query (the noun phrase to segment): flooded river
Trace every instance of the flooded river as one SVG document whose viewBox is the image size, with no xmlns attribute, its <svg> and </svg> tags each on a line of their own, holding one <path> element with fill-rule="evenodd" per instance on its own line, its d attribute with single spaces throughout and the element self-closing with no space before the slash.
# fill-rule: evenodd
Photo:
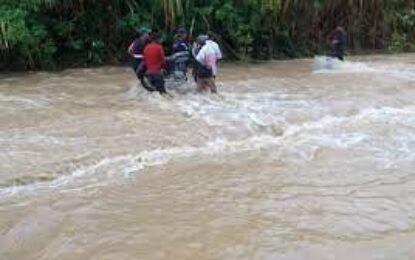
<svg viewBox="0 0 415 260">
<path fill-rule="evenodd" d="M 148 94 L 138 88 L 130 69 L 113 67 L 69 70 L 57 73 L 34 73 L 0 75 L 0 259 L 60 259 L 122 259 L 366 259 L 415 259 L 415 55 L 357 57 L 335 70 L 312 71 L 313 60 L 287 61 L 253 65 L 225 65 L 218 80 L 221 96 L 177 95 L 171 100 Z"/>
</svg>

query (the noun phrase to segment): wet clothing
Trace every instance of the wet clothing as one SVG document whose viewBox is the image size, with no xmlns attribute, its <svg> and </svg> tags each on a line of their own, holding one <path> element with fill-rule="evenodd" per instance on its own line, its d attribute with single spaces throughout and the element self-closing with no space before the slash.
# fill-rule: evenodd
<svg viewBox="0 0 415 260">
<path fill-rule="evenodd" d="M 222 53 L 219 46 L 215 41 L 211 40 L 207 40 L 206 43 L 206 44 L 210 46 L 214 52 L 216 56 L 216 63 L 212 68 L 214 76 L 218 75 L 217 74 L 217 65 L 218 61 L 222 59 L 223 57 Z"/>
<path fill-rule="evenodd" d="M 135 41 L 131 44 L 130 48 L 132 48 L 132 52 L 134 60 L 133 61 L 133 67 L 134 71 L 137 71 L 137 69 L 143 60 L 143 53 L 145 48 L 148 43 L 138 38 L 139 39 L 133 40 Z"/>
<path fill-rule="evenodd" d="M 149 42 L 144 41 L 139 38 L 135 40 L 134 41 L 132 44 L 132 49 L 134 57 L 136 57 L 137 54 L 137 58 L 142 58 L 143 52 L 145 48 L 148 43 Z"/>
<path fill-rule="evenodd" d="M 192 61 L 193 67 L 192 72 L 192 76 L 195 82 L 197 82 L 198 67 L 201 65 L 196 59 L 196 57 L 201 48 L 202 47 L 194 47 L 191 52 L 192 56 Z"/>
<path fill-rule="evenodd" d="M 218 59 L 214 48 L 212 48 L 212 46 L 208 44 L 205 44 L 198 52 L 196 56 L 196 59 L 199 63 L 212 70 L 212 73 L 214 73 L 215 67 L 216 69 Z"/>
<path fill-rule="evenodd" d="M 176 73 L 179 73 L 177 72 L 184 74 L 181 76 L 185 77 L 187 73 L 187 69 L 190 58 L 190 47 L 187 41 L 186 40 L 178 39 L 180 40 L 176 40 L 173 44 L 173 54 L 170 61 L 169 68 L 171 70 Z"/>
<path fill-rule="evenodd" d="M 212 40 L 207 40 L 206 43 L 207 44 L 211 46 L 215 52 L 216 55 L 218 60 L 222 59 L 223 57 L 222 53 L 218 44 L 218 43 Z"/>
<path fill-rule="evenodd" d="M 198 78 L 210 78 L 214 76 L 213 74 L 213 70 L 207 66 L 196 60 L 195 61 L 194 65 L 195 75 L 196 73 L 195 77 Z"/>
<path fill-rule="evenodd" d="M 134 40 L 130 47 L 132 50 L 133 57 L 132 66 L 137 77 L 139 79 L 142 86 L 147 89 L 149 87 L 147 83 L 144 79 L 146 68 L 143 62 L 143 55 L 144 49 L 148 43 L 147 41 L 143 41 L 142 39 L 138 38 Z"/>
<path fill-rule="evenodd" d="M 347 40 L 347 33 L 344 31 L 340 30 L 336 30 L 333 34 L 332 42 L 333 40 L 334 42 L 332 45 L 331 57 L 336 58 L 342 61 L 344 60 L 344 53 L 346 48 Z"/>
<path fill-rule="evenodd" d="M 146 46 L 144 50 L 144 63 L 147 69 L 147 74 L 156 74 L 161 73 L 162 70 L 165 64 L 165 57 L 164 50 L 161 44 L 159 43 L 153 42 Z"/>
<path fill-rule="evenodd" d="M 147 69 L 146 73 L 146 77 L 150 83 L 152 87 L 154 87 L 156 91 L 160 92 L 160 94 L 166 94 L 165 83 L 163 75 L 162 70 L 165 65 L 165 59 L 164 50 L 161 44 L 156 42 L 153 42 L 146 46 L 144 50 L 144 63 Z"/>
<path fill-rule="evenodd" d="M 181 39 L 177 39 L 179 40 L 174 41 L 173 46 L 173 52 L 175 53 L 186 52 L 186 54 L 189 54 L 190 48 L 190 47 L 186 40 Z"/>
<path fill-rule="evenodd" d="M 163 75 L 160 73 L 156 73 L 158 74 L 147 74 L 146 76 L 152 87 L 153 85 L 154 89 L 150 90 L 150 89 L 147 90 L 151 91 L 157 91 L 161 94 L 165 94 L 167 93 L 165 87 L 165 81 Z"/>
<path fill-rule="evenodd" d="M 214 69 L 217 63 L 217 57 L 214 49 L 210 44 L 205 44 L 199 50 L 194 52 L 195 56 L 195 76 L 197 84 L 197 89 L 200 93 L 210 89 L 212 93 L 217 93 L 216 85 L 214 79 L 215 74 L 214 73 Z"/>
</svg>

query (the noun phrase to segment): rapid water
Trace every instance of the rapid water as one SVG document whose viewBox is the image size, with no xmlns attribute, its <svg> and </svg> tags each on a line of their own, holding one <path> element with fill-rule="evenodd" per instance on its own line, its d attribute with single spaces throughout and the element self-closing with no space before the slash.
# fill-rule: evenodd
<svg viewBox="0 0 415 260">
<path fill-rule="evenodd" d="M 34 73 L 0 76 L 0 259 L 292 259 L 415 259 L 415 55 L 359 57 L 331 69 L 313 70 L 313 60 L 284 61 L 255 65 L 226 65 L 221 71 L 218 83 L 221 96 L 181 95 L 168 99 L 146 93 L 137 87 L 134 77 L 128 68 L 77 69 L 56 73 Z"/>
</svg>

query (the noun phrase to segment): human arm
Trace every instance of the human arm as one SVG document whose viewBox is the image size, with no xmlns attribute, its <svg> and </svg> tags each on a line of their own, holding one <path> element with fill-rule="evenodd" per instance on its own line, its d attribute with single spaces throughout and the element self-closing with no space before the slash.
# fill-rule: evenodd
<svg viewBox="0 0 415 260">
<path fill-rule="evenodd" d="M 199 45 L 195 42 L 194 41 L 191 51 L 191 53 L 194 59 L 196 59 L 196 57 L 200 49 L 199 50 Z"/>
<path fill-rule="evenodd" d="M 136 41 L 134 41 L 129 45 L 128 50 L 128 52 L 130 56 L 134 56 L 134 49 Z"/>
</svg>

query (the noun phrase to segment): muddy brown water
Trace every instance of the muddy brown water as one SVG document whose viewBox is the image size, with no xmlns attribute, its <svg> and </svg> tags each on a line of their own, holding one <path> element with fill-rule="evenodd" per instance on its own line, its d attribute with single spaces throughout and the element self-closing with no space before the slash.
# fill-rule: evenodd
<svg viewBox="0 0 415 260">
<path fill-rule="evenodd" d="M 189 94 L 177 94 L 169 100 L 141 91 L 128 68 L 111 67 L 69 70 L 58 73 L 31 73 L 0 76 L 0 259 L 288 259 L 415 259 L 415 55 L 356 57 L 333 70 L 313 70 L 313 60 L 284 61 L 253 65 L 226 65 L 222 67 L 218 81 L 221 97 Z"/>
</svg>

